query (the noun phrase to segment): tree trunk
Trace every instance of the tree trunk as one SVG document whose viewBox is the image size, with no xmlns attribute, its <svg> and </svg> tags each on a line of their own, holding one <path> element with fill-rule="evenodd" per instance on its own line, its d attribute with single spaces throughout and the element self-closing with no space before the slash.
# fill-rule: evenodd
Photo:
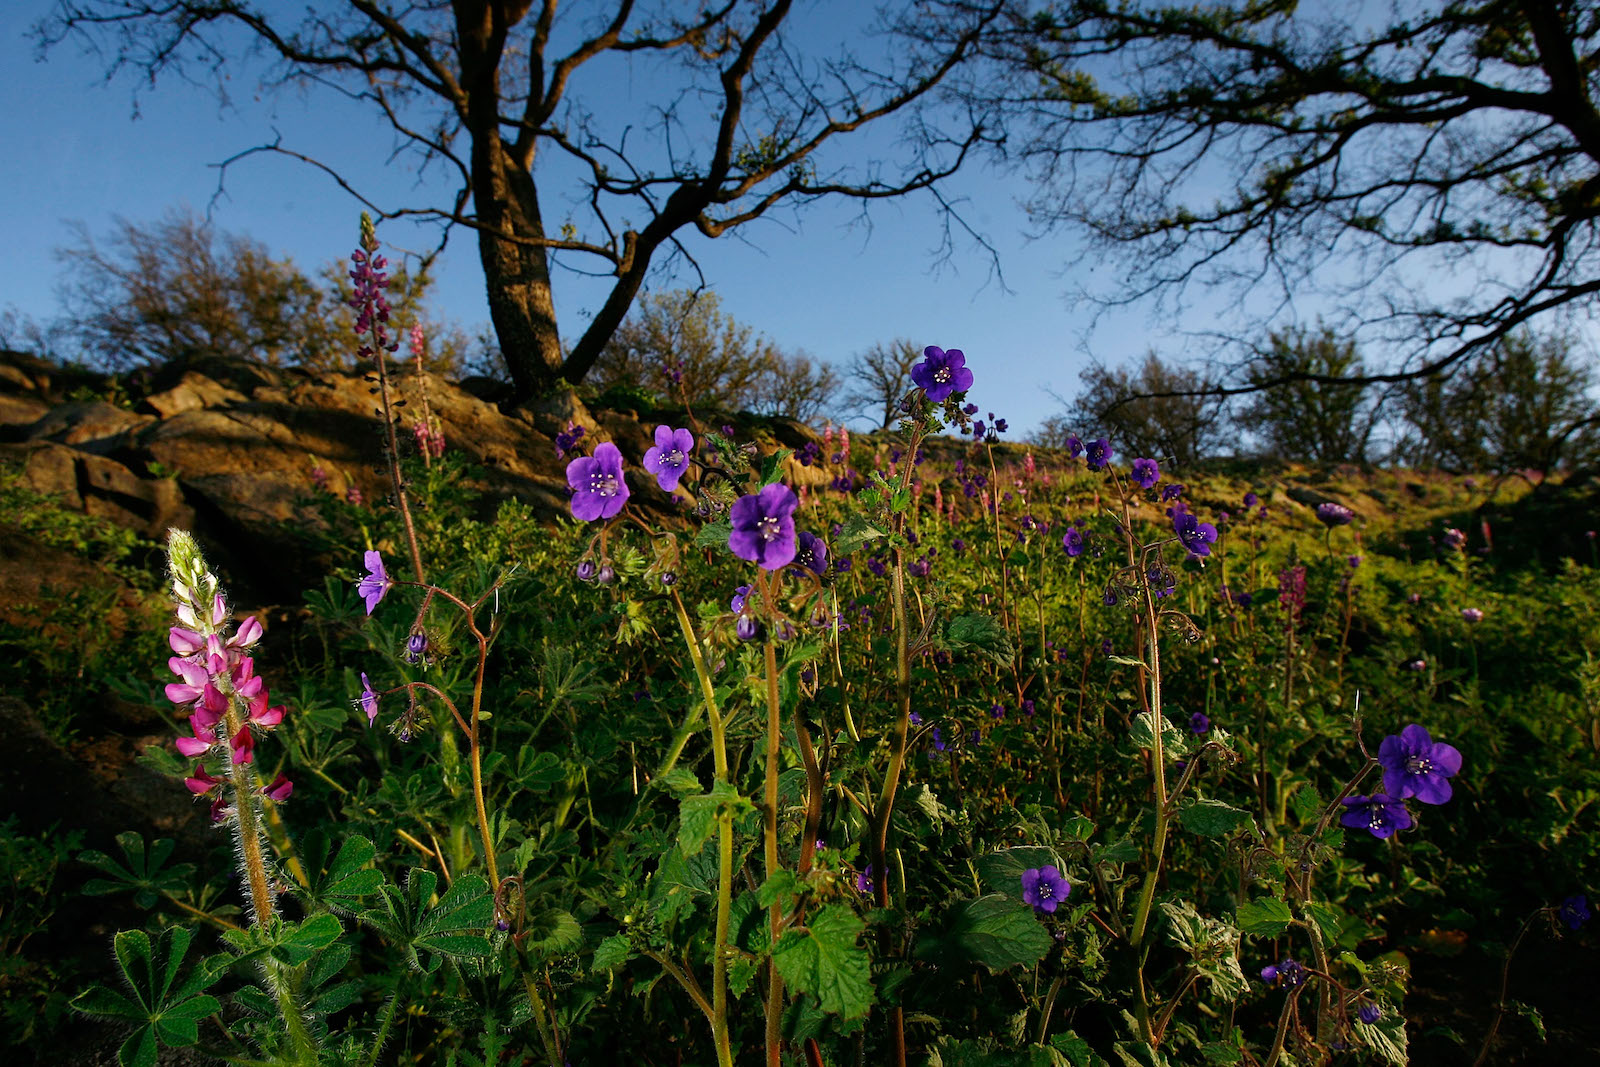
<svg viewBox="0 0 1600 1067">
<path fill-rule="evenodd" d="M 510 157 L 496 131 L 474 136 L 472 155 L 472 179 L 476 212 L 482 226 L 477 235 L 492 323 L 515 390 L 515 401 L 522 402 L 547 391 L 561 376 L 563 356 L 553 302 L 547 250 L 542 246 L 517 243 L 515 238 L 540 240 L 545 237 L 533 176 Z"/>
</svg>

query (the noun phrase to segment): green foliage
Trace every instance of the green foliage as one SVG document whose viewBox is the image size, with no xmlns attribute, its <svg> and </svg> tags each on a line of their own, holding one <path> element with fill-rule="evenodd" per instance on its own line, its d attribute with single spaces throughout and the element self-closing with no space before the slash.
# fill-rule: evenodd
<svg viewBox="0 0 1600 1067">
<path fill-rule="evenodd" d="M 456 879 L 444 895 L 434 899 L 439 877 L 432 871 L 412 867 L 403 886 L 382 885 L 381 907 L 362 911 L 359 920 L 382 935 L 392 945 L 402 950 L 415 968 L 424 969 L 421 953 L 436 957 L 471 958 L 488 956 L 493 948 L 484 933 L 491 921 L 493 909 L 487 882 L 479 875 L 464 875 Z"/>
<path fill-rule="evenodd" d="M 823 1011 L 852 1019 L 864 1015 L 874 1002 L 868 954 L 856 943 L 865 925 L 849 908 L 830 904 L 809 919 L 804 929 L 785 931 L 774 948 L 772 958 L 779 974 L 794 989 L 817 997 Z"/>
<path fill-rule="evenodd" d="M 107 1017 L 137 1025 L 118 1052 L 121 1067 L 154 1067 L 158 1061 L 158 1045 L 173 1048 L 190 1047 L 198 1041 L 198 1021 L 222 1010 L 219 1000 L 202 992 L 219 977 L 201 968 L 181 983 L 177 980 L 193 936 L 188 929 L 173 927 L 164 932 L 154 944 L 143 930 L 124 931 L 115 935 L 115 957 L 132 997 L 101 985 L 90 988 L 73 1001 L 73 1008 L 87 1015 Z"/>
<path fill-rule="evenodd" d="M 110 878 L 93 878 L 83 884 L 82 892 L 93 897 L 132 891 L 136 906 L 146 909 L 154 907 L 162 894 L 177 893 L 186 887 L 196 871 L 193 864 L 166 865 L 176 846 L 171 839 L 157 839 L 148 846 L 139 834 L 125 831 L 116 837 L 124 859 L 119 861 L 99 851 L 84 851 L 77 859 L 108 874 Z"/>
</svg>

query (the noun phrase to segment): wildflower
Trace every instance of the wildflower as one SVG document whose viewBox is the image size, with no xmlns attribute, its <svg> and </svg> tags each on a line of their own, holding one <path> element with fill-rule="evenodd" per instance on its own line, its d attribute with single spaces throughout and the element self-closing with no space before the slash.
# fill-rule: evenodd
<svg viewBox="0 0 1600 1067">
<path fill-rule="evenodd" d="M 761 635 L 761 625 L 750 615 L 740 615 L 737 619 L 735 625 L 735 634 L 739 640 L 747 642 L 755 640 Z"/>
<path fill-rule="evenodd" d="M 741 585 L 736 588 L 736 592 L 730 603 L 731 610 L 737 614 L 744 614 L 747 599 L 753 587 L 749 585 Z"/>
<path fill-rule="evenodd" d="M 364 502 L 364 497 L 361 489 L 358 486 L 352 485 L 347 488 L 346 495 L 346 500 L 348 504 L 355 506 L 359 506 Z"/>
<path fill-rule="evenodd" d="M 1326 502 L 1317 506 L 1316 511 L 1317 517 L 1329 528 L 1346 525 L 1352 522 L 1355 517 L 1355 513 L 1347 507 L 1333 502 Z"/>
<path fill-rule="evenodd" d="M 616 573 L 614 567 L 609 563 L 602 563 L 595 576 L 595 580 L 602 585 L 608 585 L 613 583 L 616 579 Z"/>
<path fill-rule="evenodd" d="M 1253 601 L 1253 594 L 1246 591 L 1241 591 L 1234 594 L 1233 598 L 1238 607 L 1245 608 L 1250 607 Z"/>
<path fill-rule="evenodd" d="M 856 887 L 861 894 L 871 894 L 874 890 L 874 883 L 869 871 L 864 869 L 857 874 L 855 881 Z"/>
<path fill-rule="evenodd" d="M 230 740 L 230 744 L 232 755 L 232 762 L 236 765 L 253 763 L 254 737 L 247 725 L 242 727 Z"/>
<path fill-rule="evenodd" d="M 1347 559 L 1348 564 L 1351 569 L 1358 569 L 1361 565 L 1363 561 L 1363 557 L 1360 555 L 1350 555 Z"/>
<path fill-rule="evenodd" d="M 1077 557 L 1085 551 L 1085 541 L 1081 532 L 1075 527 L 1069 527 L 1062 537 L 1061 541 L 1063 549 L 1069 557 Z"/>
<path fill-rule="evenodd" d="M 738 557 L 768 570 L 778 570 L 789 564 L 795 557 L 797 547 L 793 515 L 799 499 L 791 488 L 779 482 L 762 488 L 759 493 L 742 497 L 731 506 L 729 513 L 732 528 L 729 538 L 729 548 Z"/>
<path fill-rule="evenodd" d="M 313 467 L 310 473 L 310 477 L 314 487 L 320 490 L 326 487 L 329 477 L 328 471 L 319 465 Z"/>
<path fill-rule="evenodd" d="M 931 565 L 927 556 L 922 556 L 908 566 L 907 571 L 908 575 L 915 578 L 925 577 L 930 573 Z"/>
<path fill-rule="evenodd" d="M 1196 556 L 1209 556 L 1211 546 L 1217 539 L 1217 530 L 1212 524 L 1199 522 L 1192 513 L 1185 511 L 1176 514 L 1173 518 L 1174 531 L 1183 546 Z"/>
<path fill-rule="evenodd" d="M 1178 500 L 1186 489 L 1185 486 L 1179 483 L 1170 483 L 1163 487 L 1160 499 L 1162 503 L 1166 503 Z"/>
<path fill-rule="evenodd" d="M 1143 488 L 1148 489 L 1153 487 L 1160 479 L 1160 471 L 1156 460 L 1145 458 L 1138 458 L 1133 460 L 1131 474 L 1132 479 Z"/>
<path fill-rule="evenodd" d="M 1209 731 L 1212 722 L 1204 712 L 1197 711 L 1190 716 L 1189 725 L 1192 732 L 1197 735 L 1201 735 Z"/>
<path fill-rule="evenodd" d="M 364 556 L 364 564 L 368 573 L 358 581 L 357 593 L 366 601 L 366 611 L 369 616 L 393 584 L 392 580 L 388 577 L 380 553 L 376 550 L 368 550 Z"/>
<path fill-rule="evenodd" d="M 1382 766 L 1385 792 L 1397 798 L 1415 797 L 1424 804 L 1443 804 L 1452 797 L 1452 787 L 1448 779 L 1459 772 L 1462 762 L 1461 754 L 1453 746 L 1433 741 L 1425 728 L 1417 724 L 1409 724 L 1399 734 L 1386 737 L 1379 747 L 1378 762 Z"/>
<path fill-rule="evenodd" d="M 1382 1012 L 1380 1006 L 1373 1002 L 1364 1002 L 1358 1007 L 1357 1016 L 1360 1022 L 1369 1025 L 1377 1023 L 1382 1018 Z"/>
<path fill-rule="evenodd" d="M 586 433 L 585 428 L 569 421 L 565 430 L 557 432 L 554 442 L 557 460 L 564 459 L 569 451 L 573 449 Z"/>
<path fill-rule="evenodd" d="M 355 704 L 368 715 L 369 726 L 374 723 L 378 712 L 379 697 L 373 689 L 366 673 L 361 672 L 362 692 Z"/>
<path fill-rule="evenodd" d="M 202 765 L 197 763 L 192 776 L 185 778 L 185 786 L 198 797 L 207 795 L 218 789 L 222 784 L 222 780 L 214 777 Z"/>
<path fill-rule="evenodd" d="M 1291 617 L 1296 616 L 1305 607 L 1307 598 L 1306 569 L 1302 566 L 1294 566 L 1283 569 L 1279 576 L 1279 603 L 1289 610 Z"/>
<path fill-rule="evenodd" d="M 408 635 L 406 649 L 403 659 L 413 664 L 421 662 L 428 648 L 428 642 L 426 634 L 419 632 Z"/>
<path fill-rule="evenodd" d="M 1025 871 L 1020 875 L 1024 901 L 1034 907 L 1038 914 L 1054 913 L 1060 903 L 1066 900 L 1071 890 L 1071 885 L 1053 864 Z"/>
<path fill-rule="evenodd" d="M 1456 528 L 1446 528 L 1442 538 L 1447 548 L 1458 551 L 1464 550 L 1467 540 L 1466 535 L 1460 530 Z"/>
<path fill-rule="evenodd" d="M 1421 672 L 1427 668 L 1427 663 L 1425 659 L 1419 658 L 1407 661 L 1404 665 L 1405 669 L 1414 672 Z"/>
<path fill-rule="evenodd" d="M 279 773 L 272 783 L 262 788 L 262 794 L 275 802 L 280 803 L 289 799 L 293 791 L 293 783 L 284 774 Z"/>
<path fill-rule="evenodd" d="M 828 564 L 828 553 L 826 543 L 819 537 L 807 531 L 802 531 L 797 534 L 797 546 L 794 559 L 794 564 L 805 568 L 820 576 L 826 573 Z"/>
<path fill-rule="evenodd" d="M 676 584 L 678 579 L 676 572 L 669 570 L 661 572 L 659 579 L 663 586 L 671 587 Z"/>
<path fill-rule="evenodd" d="M 1259 497 L 1254 491 L 1247 491 L 1242 498 L 1243 508 L 1248 509 L 1256 507 L 1259 502 Z"/>
<path fill-rule="evenodd" d="M 193 736 L 177 738 L 174 743 L 178 751 L 187 758 L 195 758 L 209 751 L 216 741 L 214 723 L 207 725 L 198 714 L 190 716 L 189 721 Z"/>
<path fill-rule="evenodd" d="M 1073 434 L 1069 434 L 1065 441 L 1065 445 L 1069 452 L 1070 457 L 1075 459 L 1084 453 L 1085 448 L 1080 438 Z"/>
<path fill-rule="evenodd" d="M 1412 818 L 1402 800 L 1385 793 L 1378 793 L 1370 796 L 1355 796 L 1345 798 L 1343 802 L 1348 810 L 1341 818 L 1342 825 L 1351 828 L 1368 830 L 1378 839 L 1387 839 L 1398 831 L 1410 828 L 1413 824 Z"/>
<path fill-rule="evenodd" d="M 674 429 L 665 425 L 658 425 L 654 432 L 655 446 L 646 451 L 643 458 L 643 466 L 656 476 L 660 489 L 670 493 L 676 489 L 681 478 L 688 468 L 690 454 L 695 444 L 693 436 L 688 429 Z"/>
<path fill-rule="evenodd" d="M 1567 924 L 1570 930 L 1577 931 L 1592 917 L 1587 901 L 1586 895 L 1580 894 L 1565 898 L 1558 910 L 1558 917 Z"/>
<path fill-rule="evenodd" d="M 1305 982 L 1307 975 L 1304 967 L 1292 959 L 1287 958 L 1274 965 L 1270 965 L 1261 971 L 1262 980 L 1271 984 L 1277 984 L 1287 988 L 1298 987 Z"/>
<path fill-rule="evenodd" d="M 955 393 L 968 391 L 974 382 L 972 372 L 966 368 L 964 354 L 960 349 L 943 350 L 933 345 L 924 349 L 924 359 L 912 367 L 911 374 L 913 382 L 922 389 L 929 400 L 938 403 Z"/>
<path fill-rule="evenodd" d="M 962 538 L 954 538 L 951 543 L 951 549 L 958 555 L 962 554 L 968 546 Z"/>
<path fill-rule="evenodd" d="M 1091 442 L 1085 448 L 1087 465 L 1092 470 L 1101 470 L 1105 468 L 1114 454 L 1114 450 L 1107 439 L 1102 438 Z"/>
<path fill-rule="evenodd" d="M 205 668 L 189 659 L 181 657 L 172 657 L 168 659 L 169 668 L 183 679 L 180 683 L 168 683 L 165 688 L 165 694 L 169 700 L 178 705 L 186 704 L 201 698 L 205 688 L 209 683 L 209 678 Z"/>
<path fill-rule="evenodd" d="M 579 562 L 576 566 L 575 571 L 575 575 L 580 581 L 589 582 L 594 580 L 597 570 L 596 564 L 591 560 L 586 559 Z"/>
<path fill-rule="evenodd" d="M 615 443 L 605 442 L 596 447 L 593 457 L 581 457 L 572 461 L 567 468 L 567 480 L 573 491 L 571 509 L 574 516 L 583 521 L 612 518 L 623 508 L 630 494 L 624 477 L 622 457 Z"/>
<path fill-rule="evenodd" d="M 1476 608 L 1465 608 L 1461 610 L 1461 616 L 1463 620 L 1469 623 L 1475 624 L 1479 622 L 1483 619 L 1484 615 L 1483 610 Z"/>
</svg>

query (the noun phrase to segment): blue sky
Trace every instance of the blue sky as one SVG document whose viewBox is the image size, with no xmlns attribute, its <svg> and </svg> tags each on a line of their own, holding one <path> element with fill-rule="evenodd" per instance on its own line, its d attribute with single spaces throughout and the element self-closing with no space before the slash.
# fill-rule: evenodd
<svg viewBox="0 0 1600 1067">
<path fill-rule="evenodd" d="M 8 254 L 0 263 L 0 305 L 43 321 L 55 316 L 60 269 L 52 250 L 71 241 L 70 219 L 104 236 L 115 217 L 150 222 L 172 207 L 207 211 L 221 228 L 250 235 L 309 270 L 349 252 L 360 206 L 317 171 L 286 159 L 260 155 L 231 167 L 220 198 L 216 162 L 281 133 L 285 144 L 327 161 L 383 204 L 426 201 L 428 188 L 444 187 L 387 161 L 391 139 L 381 120 L 325 91 L 257 97 L 256 70 L 242 65 L 230 81 L 231 107 L 222 107 L 212 93 L 172 78 L 141 90 L 135 112 L 133 74 L 106 83 L 103 63 L 69 41 L 38 62 L 25 32 L 51 5 L 41 0 L 0 4 L 0 97 L 14 104 L 0 112 L 0 184 L 9 205 Z M 1025 191 L 1013 178 L 973 169 L 951 188 L 966 214 L 996 244 L 1009 293 L 999 286 L 981 249 L 960 244 L 948 265 L 930 271 L 941 220 L 928 197 L 873 205 L 870 229 L 857 224 L 855 204 L 809 207 L 798 221 L 759 222 L 739 239 L 690 237 L 690 244 L 727 311 L 783 345 L 841 364 L 873 343 L 907 335 L 920 343 L 963 348 L 978 376 L 972 399 L 1025 432 L 1059 408 L 1046 390 L 1071 395 L 1088 357 L 1082 345 L 1090 311 L 1065 297 L 1089 269 L 1070 240 L 1027 241 L 1027 221 L 1015 204 Z M 474 244 L 463 230 L 454 237 L 439 266 L 434 301 L 441 311 L 472 329 L 488 320 Z M 601 287 L 562 273 L 555 296 L 564 334 L 574 337 L 599 299 Z M 1094 338 L 1094 355 L 1111 363 L 1140 355 L 1158 336 L 1102 328 Z M 392 222 L 380 234 L 395 245 L 425 247 L 429 237 Z M 647 101 L 652 87 L 636 78 L 613 91 Z M 546 213 L 554 216 L 555 197 L 544 195 Z"/>
</svg>

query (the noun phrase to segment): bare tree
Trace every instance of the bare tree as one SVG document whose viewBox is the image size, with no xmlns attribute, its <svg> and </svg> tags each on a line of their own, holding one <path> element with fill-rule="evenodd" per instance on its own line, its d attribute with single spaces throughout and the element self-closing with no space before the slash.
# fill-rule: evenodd
<svg viewBox="0 0 1600 1067">
<path fill-rule="evenodd" d="M 350 367 L 356 358 L 347 263 L 335 262 L 324 270 L 321 284 L 301 271 L 290 259 L 274 257 L 261 241 L 216 229 L 191 212 L 179 210 L 146 225 L 117 218 L 110 236 L 100 243 L 81 225 L 75 225 L 76 241 L 56 251 L 66 270 L 60 292 L 64 312 L 56 328 L 87 365 L 118 369 L 142 363 L 185 363 L 201 356 L 219 356 L 315 367 Z M 431 319 L 424 306 L 430 280 L 426 270 L 410 273 L 401 265 L 391 272 L 389 294 L 393 321 L 403 329 L 423 322 L 431 350 L 430 367 L 443 372 L 455 369 L 468 345 L 460 328 Z"/>
<path fill-rule="evenodd" d="M 890 52 L 893 66 L 871 70 L 848 56 L 821 60 L 802 54 L 787 36 L 793 0 L 723 0 L 695 6 L 615 0 L 602 12 L 558 20 L 556 0 L 458 0 L 389 5 L 363 0 L 318 5 L 296 18 L 282 7 L 240 0 L 59 0 L 57 11 L 34 30 L 44 49 L 72 35 L 109 49 L 112 71 L 129 67 L 148 80 L 164 73 L 214 78 L 220 92 L 245 42 L 275 63 L 264 84 L 335 90 L 369 105 L 393 127 L 399 144 L 453 174 L 459 184 L 450 204 L 373 210 L 389 217 L 418 216 L 475 230 L 495 332 L 519 397 L 529 397 L 563 379 L 575 383 L 585 378 L 638 295 L 653 264 L 688 251 L 681 237 L 689 229 L 711 239 L 728 233 L 779 208 L 835 195 L 869 201 L 937 189 L 987 136 L 981 116 L 962 115 L 953 131 L 940 128 L 927 106 L 944 79 L 973 56 L 977 39 L 997 16 L 1002 0 L 980 7 L 949 0 L 919 6 L 920 40 Z M 552 256 L 566 254 L 615 277 L 608 295 L 569 350 L 563 348 L 550 283 Z M 582 78 L 611 79 L 635 60 L 657 77 L 670 70 L 680 79 L 648 114 L 598 116 L 576 96 Z M 574 161 L 585 176 L 566 198 L 576 217 L 555 227 L 546 221 L 548 194 L 534 168 L 544 150 Z M 856 147 L 868 131 L 904 119 L 916 133 L 898 161 Z M 277 141 L 256 149 L 305 157 Z"/>
<path fill-rule="evenodd" d="M 1060 447 L 1069 431 L 1083 438 L 1105 436 L 1121 454 L 1171 460 L 1186 466 L 1217 452 L 1226 409 L 1222 399 L 1206 393 L 1212 384 L 1197 372 L 1168 364 L 1150 351 L 1135 370 L 1091 365 L 1080 373 L 1082 388 L 1065 416 L 1047 421 L 1042 443 Z"/>
<path fill-rule="evenodd" d="M 814 423 L 836 400 L 835 394 L 840 384 L 838 374 L 832 366 L 803 353 L 781 353 L 775 353 L 772 361 L 756 383 L 753 408 L 761 413 L 789 418 L 805 423 Z"/>
<path fill-rule="evenodd" d="M 1401 449 L 1409 463 L 1474 471 L 1551 470 L 1600 462 L 1600 405 L 1593 394 L 1596 384 L 1593 357 L 1576 354 L 1577 341 L 1561 334 L 1539 338 L 1523 331 L 1503 339 L 1481 360 L 1455 374 L 1411 384 L 1402 395 L 1403 412 L 1414 433 Z"/>
<path fill-rule="evenodd" d="M 1361 374 L 1360 383 L 1394 382 L 1442 372 L 1486 351 L 1520 325 L 1561 312 L 1587 311 L 1600 287 L 1600 19 L 1591 3 L 1424 0 L 1393 5 L 1386 15 L 1361 5 L 1236 2 L 1177 7 L 1158 0 L 1062 0 L 1021 5 L 985 46 L 1015 77 L 968 88 L 973 97 L 1006 108 L 1013 122 L 1006 148 L 1040 183 L 1030 210 L 1042 224 L 1080 226 L 1103 246 L 1127 252 L 1108 303 L 1195 295 L 1195 287 L 1231 291 L 1252 318 L 1268 320 L 1314 292 L 1330 298 L 1342 337 L 1387 341 L 1396 361 Z M 1240 374 L 1221 393 L 1253 392 L 1282 382 Z M 1244 371 L 1250 352 L 1241 347 L 1235 366 Z"/>
<path fill-rule="evenodd" d="M 1362 379 L 1364 364 L 1354 342 L 1339 339 L 1331 328 L 1324 327 L 1315 332 L 1293 328 L 1271 333 L 1266 343 L 1251 360 L 1246 372 L 1248 381 L 1270 383 L 1251 395 L 1235 416 L 1240 426 L 1258 435 L 1263 451 L 1277 458 L 1325 463 L 1364 462 L 1382 409 L 1366 386 L 1343 384 Z"/>
<path fill-rule="evenodd" d="M 888 344 L 876 343 L 867 350 L 854 356 L 846 372 L 849 388 L 843 399 L 850 410 L 867 412 L 877 416 L 881 411 L 881 427 L 887 429 L 898 420 L 900 401 L 914 388 L 909 372 L 922 357 L 924 350 L 909 339 L 898 338 Z"/>
</svg>

